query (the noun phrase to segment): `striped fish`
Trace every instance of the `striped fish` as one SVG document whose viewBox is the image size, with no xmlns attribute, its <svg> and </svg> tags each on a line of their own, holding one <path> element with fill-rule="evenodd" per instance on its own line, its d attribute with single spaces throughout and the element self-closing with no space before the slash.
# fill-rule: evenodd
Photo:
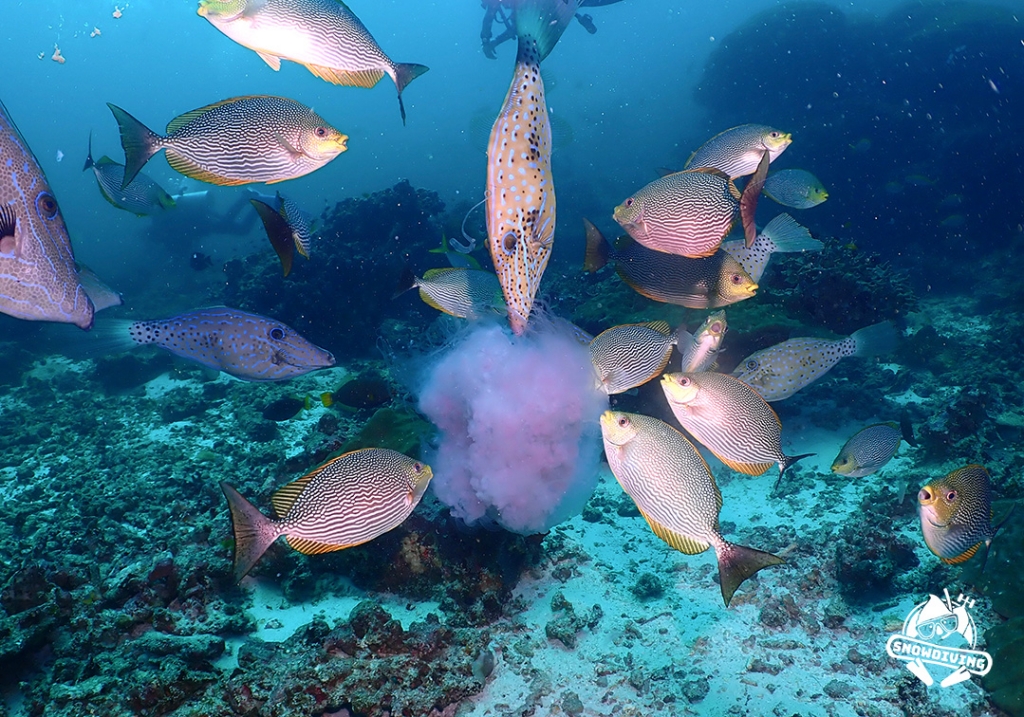
<svg viewBox="0 0 1024 717">
<path fill-rule="evenodd" d="M 791 135 L 768 126 L 756 124 L 744 124 L 722 132 L 707 141 L 690 156 L 683 169 L 711 168 L 719 170 L 733 179 L 755 173 L 764 152 L 769 152 L 769 162 L 774 161 L 792 142 Z"/>
<path fill-rule="evenodd" d="M 933 480 L 918 491 L 919 512 L 923 534 L 928 548 L 945 564 L 956 564 L 966 561 L 976 553 L 982 543 L 989 545 L 995 534 L 991 521 L 991 481 L 988 471 L 981 465 L 973 464 L 955 470 L 940 479 Z"/>
<path fill-rule="evenodd" d="M 851 477 L 865 477 L 873 474 L 882 468 L 893 458 L 904 438 L 900 423 L 886 422 L 869 426 L 860 430 L 845 443 L 831 466 L 832 472 Z"/>
<path fill-rule="evenodd" d="M 68 231 L 56 200 L 39 164 L 2 103 L 0 103 L 0 312 L 25 320 L 70 323 L 87 330 L 93 323 L 94 308 L 79 280 Z"/>
<path fill-rule="evenodd" d="M 728 175 L 718 169 L 704 168 L 685 170 L 662 177 L 647 185 L 614 209 L 613 218 L 639 243 L 653 250 L 693 258 L 706 257 L 714 254 L 733 227 L 737 214 L 741 217 L 747 244 L 751 245 L 756 236 L 754 213 L 767 171 L 769 154 L 765 151 L 758 169 L 741 192 Z"/>
<path fill-rule="evenodd" d="M 707 448 L 726 465 L 739 472 L 759 477 L 773 465 L 778 465 L 780 478 L 787 468 L 799 460 L 812 454 L 789 456 L 784 453 L 781 446 L 781 422 L 768 403 L 747 385 L 728 375 L 708 372 L 666 374 L 662 378 L 662 387 L 673 413 L 683 428 Z"/>
<path fill-rule="evenodd" d="M 429 269 L 420 279 L 407 267 L 404 272 L 396 296 L 413 288 L 419 288 L 420 299 L 433 308 L 455 317 L 475 320 L 504 313 L 506 309 L 500 284 L 495 274 L 485 270 L 456 267 Z"/>
<path fill-rule="evenodd" d="M 123 186 L 130 185 L 142 167 L 156 152 L 165 148 L 168 162 L 173 169 L 197 180 L 220 185 L 238 185 L 256 182 L 274 183 L 302 176 L 322 167 L 346 150 L 348 137 L 334 128 L 309 108 L 291 99 L 271 96 L 244 96 L 225 100 L 188 112 L 172 120 L 167 126 L 167 136 L 159 136 L 122 109 L 107 103 L 118 123 L 126 159 Z"/>
<path fill-rule="evenodd" d="M 234 578 L 239 582 L 278 538 L 284 535 L 291 548 L 308 555 L 337 551 L 368 542 L 393 529 L 406 520 L 421 500 L 433 475 L 429 466 L 392 450 L 381 448 L 366 448 L 343 454 L 278 490 L 270 499 L 276 519 L 265 516 L 228 483 L 222 482 L 221 487 L 228 501 L 235 539 Z"/>
<path fill-rule="evenodd" d="M 882 322 L 856 331 L 846 339 L 834 340 L 811 338 L 795 338 L 756 352 L 744 359 L 732 374 L 750 386 L 768 401 L 778 401 L 789 397 L 822 377 L 844 358 L 852 356 L 863 357 L 884 354 L 894 350 L 898 336 L 891 322 Z"/>
<path fill-rule="evenodd" d="M 540 63 L 551 51 L 575 13 L 580 0 L 516 0 L 514 7 L 518 42 L 515 71 L 502 108 L 493 125 L 488 146 L 486 213 L 489 252 L 504 293 L 510 325 L 515 334 L 521 335 L 525 330 L 541 280 L 551 254 L 555 232 L 556 202 L 551 167 L 551 133 Z"/>
<path fill-rule="evenodd" d="M 102 336 L 103 348 L 111 353 L 151 344 L 158 346 L 177 356 L 247 381 L 279 381 L 336 365 L 331 353 L 311 343 L 287 325 L 266 317 L 226 307 L 214 307 L 191 311 L 168 319 L 147 321 L 113 320 L 104 322 L 96 328 Z"/>
<path fill-rule="evenodd" d="M 94 162 L 91 150 L 91 135 L 90 133 L 88 152 L 83 171 L 92 169 L 100 191 L 104 198 L 115 207 L 132 213 L 138 216 L 153 215 L 174 207 L 175 200 L 154 181 L 140 172 L 123 190 L 124 166 L 105 156 Z"/>
<path fill-rule="evenodd" d="M 764 567 L 781 564 L 785 561 L 769 553 L 727 542 L 720 533 L 719 516 L 722 505 L 721 494 L 707 465 L 694 446 L 680 433 L 664 422 L 644 415 L 607 411 L 600 417 L 605 451 L 610 469 L 624 490 L 635 503 L 655 534 L 673 548 L 687 554 L 698 554 L 714 546 L 719 569 L 721 591 L 726 607 L 740 584 Z"/>
<path fill-rule="evenodd" d="M 719 308 L 750 298 L 755 295 L 758 286 L 738 261 L 724 251 L 717 251 L 709 257 L 689 258 L 652 250 L 640 244 L 627 235 L 619 238 L 616 248 L 611 246 L 597 227 L 584 218 L 586 233 L 586 254 L 584 269 L 589 272 L 597 271 L 613 260 L 619 277 L 639 294 L 655 301 L 696 309 Z"/>
<path fill-rule="evenodd" d="M 755 282 L 760 282 L 773 253 L 795 253 L 807 251 L 821 251 L 824 246 L 822 242 L 813 238 L 808 230 L 797 222 L 789 214 L 781 214 L 768 223 L 757 235 L 752 245 L 748 248 L 743 240 L 732 240 L 723 242 L 721 249 L 729 254 L 739 262 Z"/>
<path fill-rule="evenodd" d="M 597 380 L 597 387 L 609 395 L 619 394 L 644 384 L 660 374 L 665 369 L 677 340 L 666 321 L 627 324 L 611 327 L 594 338 L 588 345 Z"/>
<path fill-rule="evenodd" d="M 404 125 L 406 115 L 401 93 L 410 82 L 428 70 L 427 66 L 410 63 L 395 63 L 385 54 L 363 24 L 344 3 L 337 0 L 200 0 L 198 13 L 233 41 L 256 52 L 275 71 L 279 71 L 282 58 L 301 64 L 318 77 L 334 84 L 370 88 L 387 74 L 396 84 L 401 115 Z"/>
<path fill-rule="evenodd" d="M 258 194 L 249 200 L 260 216 L 270 242 L 281 262 L 284 276 L 289 276 L 295 251 L 308 259 L 313 230 L 310 218 L 292 199 L 282 196 L 279 192 L 272 196 Z"/>
<path fill-rule="evenodd" d="M 799 209 L 806 209 L 819 205 L 828 199 L 828 193 L 819 179 L 809 171 L 798 169 L 787 169 L 772 173 L 767 177 L 764 189 L 764 194 L 774 201 L 782 205 Z"/>
<path fill-rule="evenodd" d="M 713 370 L 716 364 L 716 358 L 727 330 L 726 312 L 722 310 L 709 315 L 695 334 L 691 335 L 690 332 L 680 331 L 678 346 L 681 356 L 681 372 L 686 373 L 709 371 Z"/>
</svg>

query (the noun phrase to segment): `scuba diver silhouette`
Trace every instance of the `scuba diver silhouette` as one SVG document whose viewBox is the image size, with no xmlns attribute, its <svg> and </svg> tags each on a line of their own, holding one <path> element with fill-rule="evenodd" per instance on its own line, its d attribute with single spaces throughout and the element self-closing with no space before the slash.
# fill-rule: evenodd
<svg viewBox="0 0 1024 717">
<path fill-rule="evenodd" d="M 484 55 L 490 59 L 496 59 L 496 48 L 503 43 L 516 37 L 514 18 L 514 0 L 482 0 L 484 15 L 481 32 L 482 48 Z M 597 29 L 590 14 L 576 13 L 576 20 L 591 34 L 595 34 Z M 623 0 L 583 0 L 580 7 L 596 7 L 614 4 Z M 493 27 L 496 22 L 504 28 L 497 37 L 493 37 Z"/>
</svg>

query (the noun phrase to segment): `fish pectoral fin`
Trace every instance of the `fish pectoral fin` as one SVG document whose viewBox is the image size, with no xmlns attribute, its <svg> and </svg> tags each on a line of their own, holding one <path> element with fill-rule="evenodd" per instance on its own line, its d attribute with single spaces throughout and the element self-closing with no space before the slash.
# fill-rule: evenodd
<svg viewBox="0 0 1024 717">
<path fill-rule="evenodd" d="M 342 550 L 353 546 L 352 544 L 342 545 L 332 544 L 290 536 L 286 536 L 286 540 L 290 547 L 301 553 L 308 555 L 320 554 Z"/>
<path fill-rule="evenodd" d="M 281 66 L 281 58 L 275 55 L 262 52 L 257 50 L 256 52 L 261 59 L 274 71 L 279 71 Z"/>
<path fill-rule="evenodd" d="M 765 473 L 775 463 L 748 464 L 739 462 L 716 455 L 727 467 L 739 472 L 748 475 L 755 476 L 759 476 Z"/>
<path fill-rule="evenodd" d="M 979 542 L 959 555 L 952 558 L 948 558 L 940 557 L 941 562 L 952 565 L 963 563 L 975 555 L 982 543 Z"/>
<path fill-rule="evenodd" d="M 376 69 L 368 70 L 357 70 L 353 71 L 311 64 L 304 65 L 313 75 L 333 84 L 366 88 L 373 88 L 385 74 L 383 70 Z"/>
<path fill-rule="evenodd" d="M 301 157 L 307 155 L 301 148 L 297 148 L 290 143 L 285 137 L 278 132 L 274 132 L 274 137 L 279 144 L 288 151 L 292 158 L 296 160 Z"/>
<path fill-rule="evenodd" d="M 648 523 L 655 535 L 660 538 L 673 548 L 686 554 L 698 554 L 708 549 L 710 544 L 681 534 L 666 527 L 659 522 L 655 520 L 641 510 L 640 512 Z"/>
</svg>

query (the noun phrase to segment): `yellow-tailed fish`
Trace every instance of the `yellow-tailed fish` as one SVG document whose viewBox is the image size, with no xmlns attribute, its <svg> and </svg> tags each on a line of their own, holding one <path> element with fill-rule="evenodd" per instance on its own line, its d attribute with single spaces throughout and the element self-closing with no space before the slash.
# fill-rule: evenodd
<svg viewBox="0 0 1024 717">
<path fill-rule="evenodd" d="M 316 76 L 334 84 L 371 88 L 385 75 L 390 76 L 397 88 L 401 116 L 404 124 L 406 116 L 401 93 L 409 83 L 430 69 L 423 65 L 411 63 L 395 63 L 382 50 L 363 24 L 344 3 L 337 0 L 200 0 L 198 13 L 232 40 L 254 51 L 275 71 L 279 71 L 281 59 L 290 60 L 303 65 Z"/>
<path fill-rule="evenodd" d="M 486 213 L 489 251 L 505 297 L 510 325 L 514 333 L 521 334 L 525 331 L 537 292 L 553 246 L 556 217 L 556 203 L 551 167 L 551 132 L 539 63 L 551 52 L 575 12 L 580 0 L 517 0 L 514 5 L 518 44 L 515 70 L 504 104 L 492 128 L 488 150 Z"/>
<path fill-rule="evenodd" d="M 93 324 L 94 307 L 79 280 L 69 235 L 58 204 L 39 164 L 5 108 L 0 101 L 0 167 L 4 168 L 0 176 L 0 312 L 25 320 L 70 323 L 88 330 Z"/>
<path fill-rule="evenodd" d="M 500 315 L 506 311 L 501 286 L 495 274 L 486 270 L 454 267 L 427 270 L 420 279 L 407 267 L 400 280 L 396 296 L 413 288 L 419 288 L 420 299 L 433 308 L 455 317 L 473 320 Z"/>
<path fill-rule="evenodd" d="M 681 355 L 681 372 L 685 373 L 700 372 L 713 370 L 716 364 L 716 358 L 727 329 L 727 323 L 725 310 L 709 314 L 709 315 L 695 334 L 683 331 L 679 331 L 678 348 Z"/>
<path fill-rule="evenodd" d="M 258 195 L 250 200 L 260 217 L 270 242 L 281 262 L 284 276 L 288 276 L 292 266 L 295 251 L 308 259 L 313 231 L 309 216 L 292 200 L 283 196 L 279 192 L 274 196 Z"/>
<path fill-rule="evenodd" d="M 678 340 L 665 321 L 628 324 L 611 327 L 595 337 L 588 345 L 599 388 L 608 395 L 619 394 L 644 384 L 662 373 Z"/>
<path fill-rule="evenodd" d="M 652 250 L 640 244 L 627 235 L 620 237 L 615 247 L 611 246 L 597 227 L 584 218 L 586 233 L 586 254 L 584 269 L 591 272 L 599 270 L 610 260 L 614 261 L 618 275 L 629 286 L 642 295 L 656 301 L 697 309 L 717 308 L 748 299 L 755 295 L 758 285 L 732 256 L 721 250 L 706 258 L 689 258 Z"/>
<path fill-rule="evenodd" d="M 807 251 L 821 251 L 824 245 L 818 240 L 813 238 L 808 230 L 797 222 L 789 214 L 781 214 L 773 219 L 759 232 L 752 245 L 748 248 L 743 239 L 731 240 L 723 242 L 721 249 L 729 254 L 741 264 L 753 281 L 759 282 L 763 275 L 771 258 L 774 253 L 797 253 Z"/>
<path fill-rule="evenodd" d="M 834 340 L 811 338 L 795 338 L 756 352 L 744 359 L 733 372 L 734 376 L 750 386 L 768 401 L 784 400 L 822 377 L 842 359 L 851 356 L 864 357 L 884 354 L 892 351 L 896 345 L 898 334 L 891 322 L 882 322 L 856 331 L 846 339 Z"/>
<path fill-rule="evenodd" d="M 346 150 L 348 137 L 330 125 L 311 109 L 291 99 L 272 96 L 245 96 L 225 100 L 186 113 L 174 119 L 167 126 L 167 136 L 157 135 L 121 108 L 107 103 L 118 123 L 125 155 L 125 171 L 123 186 L 130 184 L 144 164 L 159 150 L 165 149 L 168 163 L 176 171 L 198 180 L 220 185 L 238 185 L 257 182 L 274 183 L 302 176 L 322 167 Z"/>
<path fill-rule="evenodd" d="M 893 458 L 904 439 L 912 445 L 917 445 L 908 422 L 904 419 L 900 422 L 884 422 L 865 427 L 852 436 L 844 445 L 831 465 L 831 470 L 835 473 L 851 477 L 864 477 L 874 474 L 888 463 Z"/>
<path fill-rule="evenodd" d="M 775 172 L 769 175 L 766 180 L 763 193 L 774 201 L 782 205 L 798 209 L 806 209 L 819 205 L 828 199 L 828 193 L 819 179 L 809 171 L 798 169 L 788 169 Z"/>
<path fill-rule="evenodd" d="M 758 169 L 741 192 L 727 174 L 718 169 L 702 168 L 682 171 L 659 178 L 644 187 L 614 209 L 613 218 L 639 243 L 656 251 L 693 258 L 706 257 L 714 254 L 733 227 L 737 214 L 741 217 L 747 244 L 751 246 L 756 236 L 754 213 L 768 167 L 768 153 L 764 152 Z"/>
<path fill-rule="evenodd" d="M 707 141 L 690 156 L 683 169 L 713 168 L 723 172 L 733 179 L 755 173 L 765 151 L 769 153 L 769 162 L 774 161 L 790 144 L 792 140 L 791 135 L 768 126 L 756 124 L 744 124 L 722 132 Z"/>
<path fill-rule="evenodd" d="M 988 471 L 982 465 L 972 464 L 953 471 L 942 478 L 931 481 L 920 490 L 918 496 L 921 525 L 927 547 L 945 564 L 955 564 L 966 561 L 976 553 L 982 543 L 989 545 L 996 532 L 991 523 L 991 483 Z"/>
<path fill-rule="evenodd" d="M 611 471 L 627 494 L 635 503 L 655 534 L 673 548 L 687 554 L 698 554 L 714 546 L 718 563 L 721 593 L 727 607 L 735 591 L 743 582 L 764 567 L 786 562 L 775 555 L 725 541 L 720 531 L 719 516 L 722 505 L 721 494 L 707 465 L 694 446 L 680 433 L 664 422 L 644 415 L 607 411 L 600 417 L 605 451 Z"/>
<path fill-rule="evenodd" d="M 781 422 L 768 403 L 747 385 L 729 375 L 709 372 L 667 374 L 662 377 L 662 387 L 674 415 L 682 426 L 726 465 L 739 472 L 755 476 L 763 475 L 773 464 L 778 466 L 780 479 L 785 470 L 799 460 L 814 454 L 785 455 L 781 446 Z"/>
<path fill-rule="evenodd" d="M 432 470 L 428 465 L 391 450 L 380 448 L 367 448 L 343 454 L 275 492 L 271 502 L 276 518 L 268 518 L 225 481 L 220 484 L 229 504 L 235 540 L 234 575 L 236 580 L 241 580 L 276 539 L 284 535 L 290 547 L 307 555 L 336 551 L 366 543 L 393 529 L 405 521 L 419 503 L 432 477 Z"/>
<path fill-rule="evenodd" d="M 153 215 L 174 207 L 175 203 L 174 199 L 154 181 L 140 172 L 127 186 L 122 188 L 125 167 L 105 155 L 95 162 L 91 153 L 91 135 L 90 133 L 88 154 L 82 171 L 92 169 L 102 195 L 113 206 L 140 216 Z"/>
</svg>

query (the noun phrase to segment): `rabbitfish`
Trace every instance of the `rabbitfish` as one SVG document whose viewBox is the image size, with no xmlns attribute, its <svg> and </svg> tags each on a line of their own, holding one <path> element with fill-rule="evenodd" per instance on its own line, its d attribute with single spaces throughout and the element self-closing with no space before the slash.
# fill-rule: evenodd
<svg viewBox="0 0 1024 717">
<path fill-rule="evenodd" d="M 679 331 L 678 348 L 681 355 L 681 372 L 686 373 L 709 371 L 713 370 L 716 363 L 716 358 L 727 329 L 726 311 L 722 310 L 709 315 L 695 334 Z"/>
<path fill-rule="evenodd" d="M 621 393 L 646 383 L 661 373 L 667 364 L 677 340 L 666 321 L 628 324 L 611 327 L 594 338 L 589 345 L 592 362 L 600 390 L 610 395 Z"/>
<path fill-rule="evenodd" d="M 900 423 L 886 422 L 865 427 L 852 436 L 844 445 L 832 464 L 831 469 L 834 473 L 851 477 L 863 477 L 874 474 L 888 463 L 893 458 L 904 438 Z"/>
<path fill-rule="evenodd" d="M 792 142 L 791 135 L 764 125 L 752 124 L 744 124 L 720 133 L 706 142 L 692 154 L 683 169 L 711 168 L 718 169 L 733 179 L 754 173 L 765 151 L 769 152 L 769 162 L 774 161 Z"/>
<path fill-rule="evenodd" d="M 398 294 L 413 288 L 419 288 L 420 299 L 433 308 L 455 317 L 475 320 L 504 313 L 506 309 L 501 286 L 495 274 L 486 270 L 457 267 L 431 269 L 426 271 L 421 279 L 407 268 L 399 283 Z"/>
<path fill-rule="evenodd" d="M 785 169 L 773 173 L 768 176 L 765 183 L 764 194 L 781 205 L 799 209 L 807 209 L 822 203 L 828 199 L 828 193 L 819 179 L 810 172 L 800 169 Z"/>
<path fill-rule="evenodd" d="M 976 553 L 982 543 L 989 545 L 995 534 L 991 521 L 991 483 L 988 471 L 981 465 L 973 464 L 955 470 L 942 478 L 931 481 L 920 490 L 918 496 L 921 525 L 927 546 L 943 563 L 954 564 L 966 561 Z"/>
<path fill-rule="evenodd" d="M 809 231 L 787 214 L 781 214 L 773 219 L 759 232 L 751 246 L 747 247 L 741 239 L 724 241 L 721 248 L 739 262 L 754 281 L 759 282 L 765 271 L 771 258 L 774 253 L 794 253 L 808 251 L 821 251 L 824 245 L 818 240 L 813 238 Z"/>
<path fill-rule="evenodd" d="M 126 186 L 122 187 L 124 175 L 124 166 L 105 156 L 94 162 L 91 150 L 91 133 L 88 154 L 82 171 L 92 169 L 101 193 L 108 202 L 118 208 L 140 216 L 152 215 L 174 207 L 175 203 L 174 199 L 154 181 L 141 172 Z"/>
</svg>

